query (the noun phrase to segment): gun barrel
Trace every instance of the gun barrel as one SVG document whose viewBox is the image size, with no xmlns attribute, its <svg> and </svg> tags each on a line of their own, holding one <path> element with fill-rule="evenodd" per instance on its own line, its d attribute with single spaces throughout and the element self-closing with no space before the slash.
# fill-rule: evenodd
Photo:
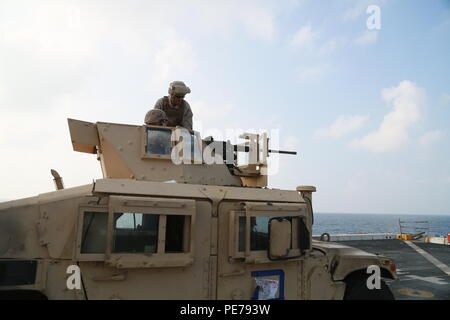
<svg viewBox="0 0 450 320">
<path fill-rule="evenodd" d="M 292 155 L 297 155 L 297 152 L 293 151 L 276 150 L 270 149 L 269 149 L 268 152 L 269 153 L 287 154 Z"/>
<path fill-rule="evenodd" d="M 234 145 L 234 151 L 247 152 L 251 151 L 250 150 L 250 147 L 248 146 L 244 146 Z"/>
</svg>

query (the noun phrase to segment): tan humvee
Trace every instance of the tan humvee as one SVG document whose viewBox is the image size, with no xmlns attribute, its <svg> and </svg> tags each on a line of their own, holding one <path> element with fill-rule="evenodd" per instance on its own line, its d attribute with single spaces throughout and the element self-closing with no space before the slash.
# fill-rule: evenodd
<svg viewBox="0 0 450 320">
<path fill-rule="evenodd" d="M 301 186 L 294 190 L 267 189 L 267 158 L 270 152 L 282 152 L 268 149 L 268 138 L 264 135 L 243 134 L 244 143 L 236 146 L 210 139 L 201 140 L 199 134 L 174 128 L 86 122 L 68 119 L 74 151 L 96 154 L 101 164 L 104 178 L 87 185 L 65 189 L 57 172 L 52 171 L 58 190 L 33 197 L 0 204 L 0 298 L 37 299 L 293 299 L 393 298 L 384 281 L 380 290 L 369 290 L 366 285 L 369 275 L 366 270 L 369 265 L 379 266 L 383 278 L 396 279 L 395 266 L 391 260 L 339 244 L 312 240 L 312 195 L 314 187 Z M 250 160 L 245 165 L 237 165 L 236 154 L 244 152 Z M 70 266 L 78 266 L 81 286 L 76 287 L 77 271 Z M 208 155 L 217 160 L 212 165 Z M 174 164 L 181 159 L 190 161 Z M 180 158 L 174 162 L 176 153 Z"/>
</svg>

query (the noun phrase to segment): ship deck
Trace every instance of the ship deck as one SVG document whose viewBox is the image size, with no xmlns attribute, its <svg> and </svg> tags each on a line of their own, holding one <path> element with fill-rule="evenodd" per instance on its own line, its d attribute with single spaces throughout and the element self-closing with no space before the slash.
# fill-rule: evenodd
<svg viewBox="0 0 450 320">
<path fill-rule="evenodd" d="M 386 281 L 397 300 L 450 300 L 450 245 L 447 245 L 390 239 L 391 240 L 357 240 L 343 241 L 340 243 L 350 246 L 372 253 L 377 253 L 393 259 L 397 267 L 398 279 L 393 281 Z"/>
</svg>

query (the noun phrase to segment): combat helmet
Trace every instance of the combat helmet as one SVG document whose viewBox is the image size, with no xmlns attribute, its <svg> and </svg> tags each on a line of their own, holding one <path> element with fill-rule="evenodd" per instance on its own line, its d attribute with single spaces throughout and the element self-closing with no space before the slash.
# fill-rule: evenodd
<svg viewBox="0 0 450 320">
<path fill-rule="evenodd" d="M 190 88 L 186 86 L 184 82 L 180 81 L 174 81 L 170 83 L 168 91 L 169 95 L 181 96 L 183 97 L 187 94 L 191 92 Z"/>
<path fill-rule="evenodd" d="M 153 109 L 146 113 L 144 122 L 148 125 L 161 125 L 159 124 L 163 121 L 168 121 L 168 118 L 166 114 L 163 110 L 157 109 Z"/>
</svg>

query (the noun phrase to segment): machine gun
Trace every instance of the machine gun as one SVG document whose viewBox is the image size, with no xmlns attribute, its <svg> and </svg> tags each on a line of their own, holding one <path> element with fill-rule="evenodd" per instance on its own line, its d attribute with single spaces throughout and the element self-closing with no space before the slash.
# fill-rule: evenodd
<svg viewBox="0 0 450 320">
<path fill-rule="evenodd" d="M 210 136 L 202 140 L 208 145 L 215 144 L 216 153 L 220 155 L 224 163 L 228 165 L 236 165 L 238 158 L 238 152 L 251 153 L 255 154 L 256 158 L 259 162 L 263 162 L 263 158 L 267 158 L 271 153 L 278 154 L 297 155 L 297 152 L 295 151 L 278 150 L 265 148 L 266 150 L 265 157 L 259 157 L 258 159 L 258 154 L 261 148 L 259 141 L 261 139 L 267 139 L 265 145 L 268 146 L 269 140 L 265 134 L 261 135 L 257 135 L 245 133 L 239 137 L 249 139 L 250 141 L 246 142 L 243 144 L 238 144 L 234 145 L 229 141 L 214 141 L 213 137 Z M 253 148 L 249 145 L 251 141 L 251 138 L 255 138 L 256 143 L 253 144 Z"/>
<path fill-rule="evenodd" d="M 244 133 L 238 137 L 247 140 L 243 143 L 234 145 L 229 141 L 214 141 L 213 137 L 208 137 L 203 140 L 208 146 L 212 146 L 216 154 L 220 156 L 222 161 L 228 168 L 232 174 L 241 177 L 244 181 L 246 177 L 250 177 L 254 180 L 257 178 L 258 183 L 253 186 L 261 186 L 267 184 L 267 159 L 271 154 L 278 154 L 297 155 L 296 151 L 279 150 L 269 149 L 269 139 L 266 133 L 260 134 L 256 134 Z M 246 153 L 248 156 L 248 163 L 244 164 L 240 164 L 238 160 L 238 152 Z"/>
</svg>

